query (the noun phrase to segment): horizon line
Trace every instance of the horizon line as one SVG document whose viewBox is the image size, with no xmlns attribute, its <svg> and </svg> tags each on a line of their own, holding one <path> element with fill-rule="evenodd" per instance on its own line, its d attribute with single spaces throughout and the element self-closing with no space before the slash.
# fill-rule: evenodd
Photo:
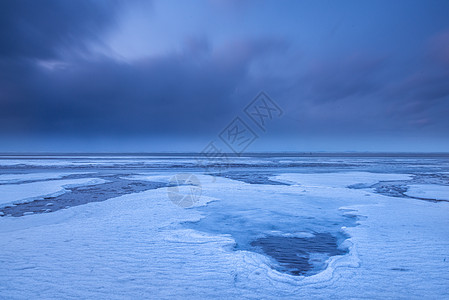
<svg viewBox="0 0 449 300">
<path fill-rule="evenodd" d="M 380 157 L 385 156 L 389 157 L 393 156 L 407 156 L 411 157 L 415 156 L 422 157 L 431 156 L 435 157 L 440 156 L 449 156 L 449 152 L 415 152 L 393 151 L 333 151 L 329 152 L 325 151 L 258 151 L 256 152 L 235 153 L 229 152 L 223 152 L 219 154 L 230 157 L 245 157 L 254 156 L 258 157 L 269 156 L 296 156 L 301 157 L 314 156 L 318 157 L 333 156 L 352 156 L 356 155 L 370 157 L 368 156 Z M 198 152 L 189 152 L 168 151 L 164 152 L 0 152 L 0 156 L 8 157 L 11 156 L 64 156 L 168 156 L 203 156 L 208 157 L 204 153 Z"/>
</svg>

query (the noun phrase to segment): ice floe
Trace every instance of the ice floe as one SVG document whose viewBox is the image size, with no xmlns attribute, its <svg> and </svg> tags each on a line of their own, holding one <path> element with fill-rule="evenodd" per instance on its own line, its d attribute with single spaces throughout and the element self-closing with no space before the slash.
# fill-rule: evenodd
<svg viewBox="0 0 449 300">
<path fill-rule="evenodd" d="M 36 172 L 38 173 L 16 174 L 1 174 L 0 177 L 0 184 L 14 183 L 18 182 L 31 181 L 45 180 L 50 179 L 58 179 L 67 176 L 75 174 L 88 174 L 91 172 L 81 172 L 83 173 L 78 172 L 74 173 L 60 172 Z"/>
<path fill-rule="evenodd" d="M 97 178 L 82 178 L 80 179 L 54 180 L 42 182 L 37 182 L 18 184 L 12 184 L 0 185 L 0 205 L 2 205 L 27 202 L 38 197 L 54 197 L 66 192 L 66 188 L 85 185 L 94 185 L 104 183 L 107 181 L 105 180 Z"/>
<path fill-rule="evenodd" d="M 434 200 L 444 200 L 449 201 L 449 186 L 438 185 L 432 184 L 416 184 L 412 185 L 409 185 L 407 190 L 405 194 L 412 197 L 427 199 Z"/>
</svg>

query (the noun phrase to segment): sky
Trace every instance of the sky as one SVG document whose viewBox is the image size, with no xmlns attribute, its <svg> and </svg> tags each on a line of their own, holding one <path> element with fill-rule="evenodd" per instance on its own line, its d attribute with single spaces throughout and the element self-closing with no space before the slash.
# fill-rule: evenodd
<svg viewBox="0 0 449 300">
<path fill-rule="evenodd" d="M 296 151 L 328 151 L 449 152 L 449 0 L 331 1 L 172 0 L 156 1 L 130 0 L 5 0 L 0 2 L 0 152 L 201 152 L 212 144 L 223 152 Z M 233 130 L 247 133 L 246 137 L 231 134 Z"/>
</svg>

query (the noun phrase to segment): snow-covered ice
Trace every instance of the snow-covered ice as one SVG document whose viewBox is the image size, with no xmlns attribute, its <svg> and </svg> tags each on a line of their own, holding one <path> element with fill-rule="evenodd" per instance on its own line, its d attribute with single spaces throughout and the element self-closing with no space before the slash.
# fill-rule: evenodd
<svg viewBox="0 0 449 300">
<path fill-rule="evenodd" d="M 362 159 L 369 162 L 365 167 L 349 167 L 352 158 L 344 158 L 347 169 L 324 172 L 323 166 L 277 170 L 267 167 L 254 170 L 234 169 L 245 174 L 245 180 L 213 176 L 197 170 L 193 171 L 201 183 L 201 196 L 192 207 L 183 208 L 170 201 L 165 187 L 127 194 L 101 202 L 93 202 L 52 212 L 14 217 L 0 216 L 0 288 L 2 297 L 9 299 L 65 299 L 72 298 L 129 299 L 133 298 L 176 299 L 220 298 L 263 299 L 283 298 L 292 299 L 346 299 L 356 298 L 379 299 L 443 299 L 449 297 L 449 202 L 434 202 L 404 197 L 392 197 L 379 194 L 371 186 L 379 182 L 404 182 L 408 187 L 407 195 L 424 198 L 419 192 L 431 198 L 447 196 L 447 185 L 424 185 L 408 184 L 416 175 L 423 171 L 413 159 L 401 159 L 401 165 L 377 165 L 378 160 Z M 84 178 L 65 180 L 54 179 L 42 182 L 0 185 L 0 197 L 5 203 L 58 192 L 69 184 L 93 184 L 92 180 L 104 180 L 112 171 L 99 171 Z M 135 180 L 167 183 L 173 175 L 181 172 L 178 168 L 153 171 L 126 169 L 125 163 L 119 176 L 131 183 Z M 306 269 L 295 275 L 280 261 L 301 253 L 305 257 L 299 261 Z M 271 182 L 252 184 L 250 178 L 263 172 L 272 180 L 287 183 L 282 185 Z M 265 242 L 284 253 L 277 257 L 261 246 Z M 441 173 L 441 164 L 437 160 L 432 168 Z M 178 192 L 188 194 L 188 186 L 182 186 Z M 320 245 L 320 237 L 330 245 Z M 285 247 L 292 244 L 301 249 Z M 10 192 L 1 189 L 9 185 Z"/>
<path fill-rule="evenodd" d="M 449 185 L 445 186 L 432 184 L 421 184 L 417 185 L 410 185 L 405 193 L 407 195 L 414 197 L 420 198 L 440 200 L 444 200 L 449 201 Z"/>
<path fill-rule="evenodd" d="M 39 173 L 35 173 L 15 174 L 1 174 L 0 177 L 0 184 L 13 183 L 28 181 L 36 181 L 50 179 L 58 179 L 67 176 L 75 174 L 88 174 L 84 172 L 82 173 L 76 172 L 78 173 L 72 173 L 50 172 L 49 173 L 41 172 Z"/>
<path fill-rule="evenodd" d="M 105 180 L 97 178 L 83 178 L 79 179 L 55 180 L 49 181 L 18 184 L 10 184 L 0 185 L 0 206 L 7 204 L 12 204 L 29 201 L 39 197 L 53 197 L 61 194 L 67 191 L 65 188 L 87 185 L 94 185 L 104 183 Z"/>
<path fill-rule="evenodd" d="M 380 181 L 405 180 L 411 179 L 411 176 L 407 174 L 384 174 L 364 172 L 347 172 L 343 173 L 331 173 L 309 174 L 301 174 L 297 173 L 291 174 L 282 174 L 274 177 L 275 180 L 293 183 L 308 186 L 342 187 L 345 187 L 358 184 L 372 185 Z"/>
</svg>

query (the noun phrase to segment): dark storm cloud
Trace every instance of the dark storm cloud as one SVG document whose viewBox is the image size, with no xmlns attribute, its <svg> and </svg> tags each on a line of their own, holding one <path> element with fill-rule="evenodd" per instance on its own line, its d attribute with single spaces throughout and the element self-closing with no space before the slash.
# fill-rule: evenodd
<svg viewBox="0 0 449 300">
<path fill-rule="evenodd" d="M 298 122 L 289 124 L 290 128 L 305 133 L 356 134 L 360 135 L 380 132 L 391 133 L 400 131 L 410 132 L 427 127 L 432 134 L 445 134 L 449 128 L 449 119 L 443 116 L 449 112 L 449 68 L 433 55 L 430 48 L 423 47 L 422 51 L 415 54 L 412 59 L 403 60 L 393 55 L 384 55 L 367 52 L 342 56 L 335 60 L 317 60 L 310 63 L 287 85 L 281 80 L 270 80 L 273 86 L 281 91 L 277 99 L 282 99 L 288 115 Z M 269 81 L 262 81 L 262 86 L 269 86 Z M 290 129 L 283 129 L 284 133 Z"/>
<path fill-rule="evenodd" d="M 253 60 L 262 55 L 275 51 L 282 51 L 286 45 L 281 41 L 265 39 L 261 40 L 232 41 L 211 51 L 207 40 L 188 38 L 181 51 L 129 62 L 118 61 L 107 57 L 82 58 L 65 62 L 51 68 L 21 60 L 4 63 L 2 68 L 6 71 L 0 83 L 5 94 L 0 105 L 2 129 L 12 132 L 57 133 L 109 134 L 172 133 L 182 133 L 188 130 L 192 132 L 209 132 L 220 129 L 216 124 L 221 120 L 223 124 L 233 117 L 232 113 L 244 105 L 241 102 L 232 103 L 232 95 L 236 87 L 246 80 L 249 66 Z"/>
<path fill-rule="evenodd" d="M 75 1 L 54 0 L 32 1 L 21 0 L 0 2 L 0 135 L 30 136 L 34 135 L 101 136 L 161 135 L 168 136 L 213 136 L 242 111 L 243 107 L 262 89 L 269 93 L 285 111 L 285 117 L 271 128 L 276 135 L 303 135 L 367 136 L 371 134 L 389 135 L 395 132 L 420 135 L 433 134 L 443 137 L 449 130 L 449 23 L 442 13 L 448 4 L 435 0 L 426 5 L 422 2 L 397 2 L 385 11 L 386 2 L 364 4 L 349 1 L 329 9 L 294 1 L 281 5 L 276 2 L 238 2 L 210 1 L 198 9 L 187 2 L 157 2 L 152 12 L 128 8 L 141 2 L 79 0 Z M 120 37 L 118 46 L 108 39 L 114 31 Z M 380 15 L 384 21 L 374 26 Z M 167 21 L 163 13 L 171 15 Z"/>
<path fill-rule="evenodd" d="M 373 93 L 379 90 L 384 83 L 378 78 L 381 72 L 386 59 L 383 57 L 370 57 L 365 54 L 362 56 L 354 56 L 346 58 L 341 58 L 337 61 L 323 62 L 312 66 L 300 81 L 302 86 L 309 90 L 307 97 L 315 102 L 330 101 L 340 101 L 350 97 L 358 97 Z"/>
<path fill-rule="evenodd" d="M 10 1 L 0 1 L 0 57 L 54 58 L 59 55 L 61 51 L 75 51 L 79 48 L 83 48 L 86 42 L 97 40 L 102 31 L 109 27 L 113 21 L 120 1 L 114 0 L 101 0 L 97 1 L 89 0 L 64 1 L 58 0 L 18 0 Z"/>
</svg>

